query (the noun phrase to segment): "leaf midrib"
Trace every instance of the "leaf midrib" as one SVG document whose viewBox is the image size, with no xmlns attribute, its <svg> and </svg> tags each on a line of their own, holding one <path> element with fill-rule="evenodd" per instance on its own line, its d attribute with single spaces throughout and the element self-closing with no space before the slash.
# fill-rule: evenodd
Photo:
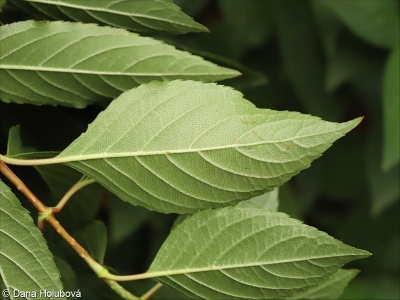
<svg viewBox="0 0 400 300">
<path fill-rule="evenodd" d="M 137 275 L 142 279 L 158 277 L 187 274 L 203 272 L 216 271 L 241 268 L 252 267 L 257 267 L 295 262 L 299 262 L 312 260 L 319 259 L 340 257 L 349 256 L 360 256 L 363 254 L 356 254 L 346 253 L 348 254 L 328 255 L 324 256 L 304 257 L 296 259 L 291 259 L 279 260 L 271 262 L 246 263 L 244 264 L 235 264 L 224 266 L 214 266 L 199 268 L 183 269 L 179 269 L 167 271 L 149 272 L 149 271 L 145 273 Z"/>
<path fill-rule="evenodd" d="M 68 69 L 64 68 L 51 68 L 47 67 L 27 66 L 21 66 L 4 64 L 0 64 L 0 69 L 11 70 L 23 70 L 28 71 L 49 72 L 72 73 L 95 75 L 107 75 L 130 76 L 182 76 L 183 73 L 186 76 L 202 76 L 235 74 L 239 72 L 234 72 L 228 69 L 226 70 L 230 72 L 217 73 L 213 72 L 201 73 L 198 72 L 194 73 L 184 73 L 180 72 L 176 73 L 170 73 L 166 72 L 158 73 L 146 73 L 142 72 L 138 73 L 132 72 L 111 72 L 91 70 Z"/>
<path fill-rule="evenodd" d="M 145 156 L 160 155 L 181 154 L 188 153 L 195 153 L 208 151 L 228 149 L 235 149 L 256 146 L 268 144 L 272 144 L 281 143 L 294 140 L 299 139 L 310 137 L 322 134 L 326 134 L 326 132 L 320 133 L 311 135 L 303 136 L 275 141 L 263 141 L 257 142 L 238 145 L 239 144 L 231 144 L 227 145 L 210 147 L 202 148 L 191 148 L 185 149 L 165 150 L 145 151 L 123 152 L 103 153 L 83 155 L 75 155 L 63 157 L 61 152 L 61 158 L 58 158 L 59 162 L 69 162 L 76 161 L 97 159 L 108 158 L 131 157 Z"/>
</svg>

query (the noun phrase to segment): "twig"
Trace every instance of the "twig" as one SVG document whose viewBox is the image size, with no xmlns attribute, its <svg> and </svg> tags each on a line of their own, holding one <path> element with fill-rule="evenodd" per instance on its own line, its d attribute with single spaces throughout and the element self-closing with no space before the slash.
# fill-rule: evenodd
<svg viewBox="0 0 400 300">
<path fill-rule="evenodd" d="M 4 162 L 0 161 L 0 172 L 4 174 L 3 175 L 9 179 L 11 183 L 15 185 L 18 190 L 26 197 L 37 210 L 39 214 L 45 214 L 47 210 L 47 207 L 29 190 L 26 186 L 8 167 Z"/>
<path fill-rule="evenodd" d="M 85 177 L 87 176 L 83 176 L 80 180 L 69 189 L 55 207 L 47 207 L 47 208 L 45 213 L 39 214 L 38 221 L 38 226 L 41 231 L 43 231 L 45 222 L 50 216 L 60 212 L 64 207 L 66 204 L 75 193 L 84 187 L 90 184 L 95 182 L 95 180 L 88 178 Z"/>
<path fill-rule="evenodd" d="M 80 180 L 71 187 L 65 194 L 55 207 L 51 208 L 53 213 L 57 213 L 61 211 L 65 205 L 74 194 L 81 189 L 86 186 L 90 184 L 95 182 L 95 180 L 88 178 L 85 179 L 86 176 L 83 176 Z"/>
</svg>

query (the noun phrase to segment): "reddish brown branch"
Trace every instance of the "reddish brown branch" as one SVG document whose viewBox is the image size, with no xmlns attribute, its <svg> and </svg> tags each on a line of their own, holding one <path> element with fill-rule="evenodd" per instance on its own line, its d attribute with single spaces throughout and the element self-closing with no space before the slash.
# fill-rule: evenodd
<svg viewBox="0 0 400 300">
<path fill-rule="evenodd" d="M 44 214 L 47 212 L 47 208 L 29 189 L 9 168 L 5 163 L 0 161 L 0 171 L 11 183 L 15 185 L 20 192 L 28 199 L 37 210 L 39 214 Z M 57 232 L 78 254 L 81 258 L 86 259 L 90 257 L 87 251 L 66 231 L 52 214 L 45 219 Z"/>
</svg>

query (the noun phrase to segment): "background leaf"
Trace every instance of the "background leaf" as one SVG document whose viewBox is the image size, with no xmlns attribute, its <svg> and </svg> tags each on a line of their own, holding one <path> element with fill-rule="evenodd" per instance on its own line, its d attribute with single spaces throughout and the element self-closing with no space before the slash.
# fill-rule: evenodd
<svg viewBox="0 0 400 300">
<path fill-rule="evenodd" d="M 324 71 L 321 63 L 323 58 L 318 48 L 317 32 L 314 24 L 312 21 L 312 10 L 308 1 L 273 1 L 277 23 L 278 37 L 285 69 L 292 84 L 294 90 L 300 99 L 303 106 L 310 114 L 317 114 L 324 118 L 331 119 L 336 119 L 340 114 L 340 107 L 335 104 L 323 87 L 323 79 Z"/>
<path fill-rule="evenodd" d="M 26 21 L 0 26 L 0 41 L 2 45 L 0 55 L 0 97 L 2 101 L 22 103 L 62 105 L 81 108 L 94 102 L 116 97 L 123 91 L 153 80 L 184 78 L 205 81 L 214 81 L 234 77 L 240 74 L 236 71 L 221 67 L 156 40 L 119 29 L 79 23 Z"/>
<path fill-rule="evenodd" d="M 199 212 L 186 219 L 174 229 L 161 248 L 145 276 L 154 278 L 178 290 L 189 298 L 204 299 L 273 299 L 289 297 L 294 293 L 321 282 L 324 278 L 333 274 L 344 264 L 352 260 L 369 256 L 368 252 L 350 247 L 319 231 L 281 213 L 272 212 L 262 209 L 235 206 L 227 208 Z"/>
<path fill-rule="evenodd" d="M 106 228 L 103 222 L 99 221 L 100 220 L 95 220 L 90 224 L 79 230 L 73 234 L 78 242 L 85 248 L 94 259 L 101 263 L 103 263 L 106 250 L 107 242 L 107 235 Z"/>
<path fill-rule="evenodd" d="M 6 0 L 0 0 L 0 14 L 2 11 L 3 7 L 6 2 Z"/>
<path fill-rule="evenodd" d="M 208 208 L 225 206 L 229 203 L 250 198 L 277 187 L 305 168 L 335 141 L 359 123 L 359 119 L 340 124 L 323 121 L 319 118 L 292 112 L 282 112 L 258 109 L 242 98 L 242 94 L 230 88 L 216 85 L 190 81 L 154 82 L 126 92 L 111 103 L 109 107 L 99 115 L 86 132 L 77 139 L 54 159 L 49 159 L 53 163 L 65 163 L 94 179 L 125 201 L 161 212 L 186 213 Z M 111 177 L 103 174 L 114 174 Z"/>
<path fill-rule="evenodd" d="M 76 274 L 71 266 L 63 259 L 55 255 L 54 259 L 58 269 L 59 270 L 61 274 L 61 278 L 64 288 L 65 291 L 74 291 L 79 289 L 77 280 L 76 275 Z"/>
<path fill-rule="evenodd" d="M 366 41 L 380 47 L 391 47 L 399 44 L 400 29 L 399 2 L 395 0 L 375 1 L 354 0 L 350 1 L 335 1 L 323 0 L 319 2 L 329 8 L 342 22 L 346 24 L 351 31 Z"/>
<path fill-rule="evenodd" d="M 381 149 L 382 141 L 381 128 L 379 127 L 373 129 L 371 136 L 369 136 L 368 145 L 366 156 L 366 170 L 368 181 L 368 187 L 371 200 L 371 212 L 372 216 L 376 217 L 383 213 L 384 210 L 393 206 L 400 198 L 400 166 L 397 165 L 386 171 L 382 170 L 381 162 L 380 158 L 382 157 Z"/>
<path fill-rule="evenodd" d="M 400 157 L 400 92 L 399 88 L 400 76 L 400 46 L 397 46 L 392 52 L 387 62 L 384 81 L 383 94 L 383 122 L 384 134 L 383 157 L 383 168 L 387 170 L 399 163 Z"/>
<path fill-rule="evenodd" d="M 87 0 L 83 1 L 77 0 L 14 0 L 10 2 L 17 6 L 22 7 L 30 13 L 34 12 L 42 14 L 56 20 L 68 20 L 79 21 L 87 23 L 93 23 L 106 24 L 139 32 L 154 32 L 161 31 L 179 34 L 190 32 L 201 32 L 208 31 L 206 27 L 196 22 L 190 17 L 182 12 L 171 0 L 104 0 L 100 1 L 94 0 Z"/>
<path fill-rule="evenodd" d="M 36 291 L 39 297 L 40 290 L 62 290 L 62 286 L 59 272 L 56 267 L 51 254 L 47 247 L 46 242 L 26 210 L 20 205 L 19 201 L 7 186 L 0 180 L 0 265 L 0 271 L 1 279 L 12 296 L 15 289 L 22 291 Z"/>
<path fill-rule="evenodd" d="M 109 233 L 110 239 L 112 244 L 115 245 L 120 243 L 127 238 L 137 231 L 143 224 L 146 221 L 151 217 L 155 217 L 152 212 L 141 207 L 134 207 L 125 202 L 121 201 L 113 201 L 110 208 L 110 216 Z M 131 220 L 128 223 L 127 220 Z"/>
</svg>

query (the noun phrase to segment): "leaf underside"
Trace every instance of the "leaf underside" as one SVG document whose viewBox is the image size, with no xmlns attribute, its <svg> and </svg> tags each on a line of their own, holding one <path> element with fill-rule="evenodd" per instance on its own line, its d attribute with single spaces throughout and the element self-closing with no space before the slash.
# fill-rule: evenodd
<svg viewBox="0 0 400 300">
<path fill-rule="evenodd" d="M 26 10 L 30 13 L 34 12 L 42 14 L 56 20 L 78 21 L 88 23 L 92 23 L 107 24 L 115 27 L 124 28 L 137 32 L 155 32 L 162 31 L 177 34 L 181 34 L 191 32 L 204 32 L 208 31 L 206 27 L 196 22 L 190 17 L 182 12 L 171 0 L 113 0 L 109 1 L 87 0 L 83 1 L 79 0 L 12 0 L 11 3 Z"/>
<path fill-rule="evenodd" d="M 216 81 L 238 76 L 239 72 L 218 66 L 201 58 L 186 52 L 177 50 L 173 47 L 157 40 L 131 33 L 126 30 L 81 23 L 24 21 L 5 25 L 0 27 L 0 100 L 7 102 L 25 103 L 38 105 L 45 104 L 70 106 L 81 108 L 93 103 L 117 97 L 121 92 L 153 80 L 180 79 L 190 79 L 204 81 Z"/>
<path fill-rule="evenodd" d="M 368 252 L 348 246 L 324 233 L 293 219 L 282 213 L 272 212 L 262 209 L 236 206 L 208 211 L 199 212 L 185 220 L 175 228 L 162 246 L 145 275 L 153 278 L 176 289 L 189 298 L 198 299 L 284 299 L 317 285 L 336 272 L 344 264 L 350 261 L 368 256 Z"/>
<path fill-rule="evenodd" d="M 51 254 L 47 247 L 46 242 L 27 211 L 20 205 L 19 201 L 7 186 L 0 179 L 0 277 L 12 296 L 14 290 L 36 292 L 38 296 L 41 290 L 62 290 L 62 285 L 60 279 L 60 275 L 56 267 Z"/>
<path fill-rule="evenodd" d="M 303 292 L 297 294 L 290 298 L 290 300 L 301 299 L 322 299 L 326 300 L 331 299 L 338 299 L 343 292 L 344 289 L 348 284 L 359 272 L 359 270 L 353 269 L 340 269 L 331 276 L 325 279 L 315 286 L 314 286 Z"/>
<path fill-rule="evenodd" d="M 315 117 L 294 112 L 281 112 L 257 108 L 243 98 L 241 93 L 227 87 L 190 81 L 175 81 L 171 82 L 153 82 L 128 91 L 112 102 L 108 108 L 99 115 L 84 134 L 79 137 L 59 155 L 53 159 L 53 163 L 65 163 L 94 179 L 125 201 L 161 212 L 187 213 L 209 208 L 222 207 L 259 195 L 280 185 L 305 168 L 335 141 L 358 124 L 359 119 L 340 124 L 327 122 Z"/>
</svg>

